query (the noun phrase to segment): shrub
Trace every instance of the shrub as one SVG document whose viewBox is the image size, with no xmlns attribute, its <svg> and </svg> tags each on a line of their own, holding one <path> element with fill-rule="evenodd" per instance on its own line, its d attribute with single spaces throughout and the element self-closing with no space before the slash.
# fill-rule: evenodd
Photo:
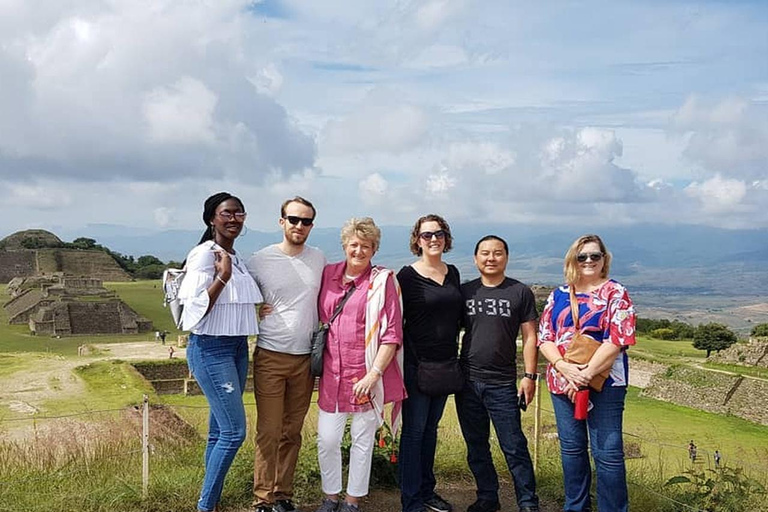
<svg viewBox="0 0 768 512">
<path fill-rule="evenodd" d="M 673 340 L 678 338 L 674 330 L 670 328 L 659 328 L 651 331 L 650 334 L 652 337 L 663 340 Z"/>
<path fill-rule="evenodd" d="M 741 468 L 722 467 L 722 469 L 701 471 L 694 469 L 686 471 L 682 474 L 671 478 L 665 483 L 665 487 L 675 486 L 681 489 L 681 501 L 710 512 L 739 512 L 750 509 L 749 503 L 754 502 L 766 493 L 764 487 L 757 481 L 744 475 Z"/>
<path fill-rule="evenodd" d="M 762 323 L 754 326 L 751 331 L 751 336 L 758 337 L 768 337 L 768 323 Z"/>
</svg>

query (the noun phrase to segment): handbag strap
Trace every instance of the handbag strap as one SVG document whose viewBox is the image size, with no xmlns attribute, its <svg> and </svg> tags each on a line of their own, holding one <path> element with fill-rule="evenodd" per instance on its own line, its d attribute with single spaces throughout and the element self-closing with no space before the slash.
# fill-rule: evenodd
<svg viewBox="0 0 768 512">
<path fill-rule="evenodd" d="M 575 332 L 578 333 L 580 328 L 579 321 L 579 310 L 578 301 L 575 293 L 573 284 L 569 284 L 570 300 L 570 305 L 571 311 Z"/>
<path fill-rule="evenodd" d="M 350 298 L 355 289 L 355 285 L 353 281 L 351 285 L 347 290 L 340 303 L 336 307 L 334 313 L 326 324 L 328 327 L 333 322 L 342 311 L 343 308 L 348 299 Z"/>
</svg>

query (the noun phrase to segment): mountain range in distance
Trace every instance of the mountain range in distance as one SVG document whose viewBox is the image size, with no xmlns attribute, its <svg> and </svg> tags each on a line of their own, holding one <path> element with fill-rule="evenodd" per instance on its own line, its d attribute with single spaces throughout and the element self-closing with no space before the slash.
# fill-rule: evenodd
<svg viewBox="0 0 768 512">
<path fill-rule="evenodd" d="M 696 324 L 706 321 L 721 321 L 744 333 L 754 324 L 768 321 L 768 229 L 730 230 L 703 226 L 637 224 L 598 228 L 593 231 L 602 237 L 613 256 L 611 276 L 628 286 L 642 316 L 676 318 Z M 465 281 L 479 276 L 472 260 L 475 244 L 483 235 L 494 234 L 504 238 L 511 248 L 507 274 L 529 284 L 557 285 L 562 282 L 562 261 L 567 248 L 579 236 L 592 230 L 586 228 L 500 224 L 458 223 L 452 226 L 454 248 L 444 259 L 458 267 Z M 151 254 L 163 260 L 181 261 L 200 238 L 202 230 L 180 230 L 154 231 L 95 223 L 77 231 L 61 231 L 56 234 L 65 240 L 86 236 L 120 253 L 137 256 Z M 382 244 L 373 262 L 396 270 L 416 260 L 409 250 L 410 226 L 382 226 Z M 314 227 L 308 242 L 324 251 L 329 261 L 343 260 L 338 228 Z M 242 254 L 247 254 L 281 240 L 281 233 L 249 230 L 237 240 L 236 249 Z"/>
</svg>

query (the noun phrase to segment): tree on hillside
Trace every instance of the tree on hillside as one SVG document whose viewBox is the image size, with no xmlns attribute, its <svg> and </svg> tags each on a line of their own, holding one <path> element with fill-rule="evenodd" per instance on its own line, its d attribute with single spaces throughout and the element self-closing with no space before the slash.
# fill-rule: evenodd
<svg viewBox="0 0 768 512">
<path fill-rule="evenodd" d="M 693 338 L 693 347 L 700 350 L 706 350 L 708 358 L 713 350 L 718 352 L 729 347 L 737 341 L 737 337 L 735 333 L 729 329 L 726 325 L 717 323 L 700 324 L 696 329 Z"/>
<path fill-rule="evenodd" d="M 96 246 L 96 240 L 91 238 L 84 237 L 80 237 L 73 240 L 72 244 L 73 248 L 82 249 L 94 249 Z"/>
<path fill-rule="evenodd" d="M 768 337 L 768 323 L 762 323 L 754 326 L 751 332 L 751 336 L 756 337 Z"/>
<path fill-rule="evenodd" d="M 159 265 L 163 266 L 165 264 L 161 260 L 156 257 L 152 255 L 143 255 L 138 258 L 136 262 L 138 267 L 146 267 L 152 265 Z"/>
</svg>

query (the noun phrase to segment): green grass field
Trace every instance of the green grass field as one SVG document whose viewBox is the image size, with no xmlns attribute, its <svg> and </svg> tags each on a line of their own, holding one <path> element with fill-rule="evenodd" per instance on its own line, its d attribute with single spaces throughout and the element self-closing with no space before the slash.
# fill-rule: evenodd
<svg viewBox="0 0 768 512">
<path fill-rule="evenodd" d="M 40 385 L 62 393 L 45 401 L 45 415 L 81 414 L 64 420 L 26 419 L 23 413 L 0 412 L 0 482 L 17 482 L 0 486 L 0 503 L 18 503 L 14 510 L 61 510 L 75 502 L 80 510 L 125 512 L 159 510 L 181 512 L 193 504 L 202 474 L 201 458 L 209 415 L 204 396 L 157 395 L 129 364 L 119 361 L 98 361 L 98 357 L 76 358 L 76 347 L 85 343 L 116 343 L 154 339 L 154 333 L 124 336 L 93 336 L 56 339 L 31 336 L 25 332 L 27 326 L 8 326 L 0 309 L 0 378 L 9 379 L 47 369 L 63 361 L 73 368 L 69 375 L 56 374 Z M 712 414 L 642 397 L 638 389 L 630 387 L 625 410 L 625 440 L 641 456 L 627 460 L 633 509 L 640 512 L 677 510 L 654 492 L 673 493 L 673 489 L 662 488 L 665 480 L 692 468 L 685 449 L 690 438 L 699 446 L 700 459 L 694 467 L 700 470 L 712 467 L 711 453 L 718 448 L 726 465 L 743 467 L 747 474 L 768 484 L 768 428 L 735 417 Z M 146 393 L 152 403 L 166 404 L 198 431 L 200 438 L 190 444 L 154 437 L 149 504 L 140 497 L 140 455 L 136 451 L 139 435 L 127 428 L 122 413 L 98 413 L 107 409 L 116 409 L 139 404 Z M 440 482 L 471 482 L 465 459 L 465 448 L 451 399 L 441 423 L 436 468 Z M 759 376 L 762 370 L 704 362 L 704 352 L 693 348 L 690 341 L 666 341 L 641 337 L 629 356 L 668 363 L 692 363 Z M 138 312 L 154 321 L 156 328 L 170 331 L 172 340 L 176 335 L 168 311 L 163 308 L 158 280 L 107 284 Z M 319 475 L 315 442 L 317 406 L 313 403 L 305 423 L 304 441 L 297 472 L 298 501 L 316 503 L 319 497 Z M 562 496 L 562 479 L 557 441 L 548 436 L 541 436 L 538 479 L 541 496 L 558 502 Z M 250 435 L 234 464 L 225 492 L 226 501 L 246 507 L 250 500 L 250 481 L 252 473 L 253 440 Z M 542 397 L 542 433 L 554 432 L 551 400 L 546 395 Z M 254 433 L 255 409 L 253 394 L 244 395 L 249 418 L 249 432 Z M 533 414 L 531 409 L 523 417 L 530 444 L 533 440 Z M 498 468 L 505 466 L 496 443 L 491 441 Z M 78 383 L 77 393 L 66 394 L 68 380 Z M 749 510 L 761 510 L 758 499 Z M 25 428 L 28 435 L 18 440 Z"/>
</svg>

